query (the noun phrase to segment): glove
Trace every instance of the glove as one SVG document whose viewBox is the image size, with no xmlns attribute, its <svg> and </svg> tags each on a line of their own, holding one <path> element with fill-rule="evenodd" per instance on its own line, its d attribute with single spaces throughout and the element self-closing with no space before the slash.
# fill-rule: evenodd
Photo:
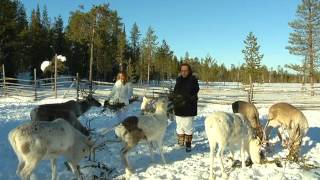
<svg viewBox="0 0 320 180">
<path fill-rule="evenodd" d="M 197 95 L 193 95 L 188 97 L 188 101 L 192 103 L 192 102 L 196 102 L 198 99 Z"/>
<path fill-rule="evenodd" d="M 185 106 L 187 102 L 186 98 L 183 98 L 185 97 L 179 94 L 178 94 L 176 95 L 175 95 L 173 99 L 174 105 L 174 106 L 179 108 L 180 107 L 184 107 Z"/>
</svg>

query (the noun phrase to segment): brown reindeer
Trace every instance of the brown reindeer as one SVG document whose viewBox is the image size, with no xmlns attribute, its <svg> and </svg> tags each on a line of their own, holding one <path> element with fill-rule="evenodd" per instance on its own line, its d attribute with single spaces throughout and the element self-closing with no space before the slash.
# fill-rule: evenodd
<svg viewBox="0 0 320 180">
<path fill-rule="evenodd" d="M 88 137 L 89 133 L 88 129 L 83 126 L 77 118 L 83 114 L 93 106 L 100 107 L 101 105 L 102 104 L 91 96 L 87 96 L 84 100 L 78 101 L 71 100 L 64 103 L 48 104 L 40 105 L 32 110 L 30 114 L 31 120 L 34 121 L 52 121 L 58 118 L 62 118 L 69 122 L 71 125 Z"/>
<path fill-rule="evenodd" d="M 299 151 L 300 145 L 301 145 L 302 139 L 306 134 L 307 132 L 309 127 L 307 119 L 301 111 L 295 107 L 287 103 L 281 102 L 282 103 L 277 103 L 273 105 L 269 108 L 268 119 L 265 132 L 266 132 L 265 137 L 266 135 L 265 140 L 268 140 L 268 137 L 270 132 L 272 128 L 280 127 L 280 126 L 286 130 L 288 130 L 289 138 L 284 140 L 284 144 L 288 147 L 294 148 L 296 150 L 294 151 Z M 278 136 L 282 142 L 283 138 L 278 131 Z M 292 152 L 289 153 L 292 154 Z"/>
<path fill-rule="evenodd" d="M 255 136 L 257 136 L 261 139 L 263 139 L 263 129 L 259 120 L 259 114 L 256 108 L 253 104 L 243 101 L 234 101 L 236 102 L 232 103 L 232 109 L 234 113 L 238 113 L 242 114 L 245 118 L 244 119 L 248 120 L 254 132 L 253 132 Z"/>
</svg>

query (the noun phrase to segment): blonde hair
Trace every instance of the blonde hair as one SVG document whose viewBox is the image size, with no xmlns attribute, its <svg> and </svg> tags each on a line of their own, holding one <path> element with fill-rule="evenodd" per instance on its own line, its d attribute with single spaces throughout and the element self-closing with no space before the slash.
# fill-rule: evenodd
<svg viewBox="0 0 320 180">
<path fill-rule="evenodd" d="M 122 72 L 121 72 L 117 74 L 117 80 L 121 79 L 120 78 L 121 73 L 124 77 L 124 81 L 123 84 L 126 84 L 128 81 L 128 77 L 126 73 Z"/>
</svg>

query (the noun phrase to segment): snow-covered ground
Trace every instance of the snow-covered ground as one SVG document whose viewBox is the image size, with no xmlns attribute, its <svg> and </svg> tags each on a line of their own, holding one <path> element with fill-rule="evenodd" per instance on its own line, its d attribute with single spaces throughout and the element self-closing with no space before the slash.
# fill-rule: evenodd
<svg viewBox="0 0 320 180">
<path fill-rule="evenodd" d="M 191 153 L 186 153 L 184 149 L 178 148 L 176 145 L 175 122 L 169 122 L 164 141 L 164 154 L 168 164 L 162 164 L 160 156 L 157 152 L 153 163 L 150 157 L 148 149 L 145 143 L 141 143 L 129 153 L 129 160 L 136 172 L 129 179 L 208 179 L 209 173 L 209 148 L 208 143 L 204 129 L 204 120 L 206 116 L 215 111 L 221 111 L 232 112 L 231 106 L 231 102 L 241 99 L 245 101 L 246 95 L 242 90 L 223 88 L 217 88 L 217 86 L 208 87 L 202 87 L 199 96 L 199 104 L 198 115 L 194 121 L 194 130 L 193 149 Z M 318 106 L 320 100 L 320 96 L 312 97 L 306 95 L 298 89 L 294 92 L 277 93 L 276 91 L 269 92 L 265 92 L 255 95 L 261 122 L 265 124 L 267 112 L 270 105 L 276 102 L 281 101 L 292 103 L 302 109 L 308 120 L 310 128 L 303 142 L 301 153 L 307 164 L 311 164 L 320 167 L 320 120 L 319 122 L 320 112 Z M 19 179 L 15 173 L 18 161 L 8 142 L 7 137 L 9 131 L 18 125 L 30 120 L 29 114 L 32 108 L 40 104 L 48 103 L 63 102 L 70 99 L 45 99 L 35 102 L 30 99 L 20 97 L 18 98 L 2 98 L 0 100 L 0 137 L 0 179 Z M 227 152 L 224 160 L 229 175 L 229 179 L 320 179 L 320 169 L 307 169 L 301 168 L 298 164 L 281 161 L 283 167 L 279 167 L 274 163 L 270 163 L 243 168 L 231 168 L 232 163 L 228 158 Z M 85 175 L 85 179 L 92 179 L 93 175 L 101 177 L 103 172 L 108 179 L 124 179 L 124 168 L 121 162 L 119 153 L 121 148 L 121 143 L 118 142 L 113 132 L 110 132 L 99 141 L 107 140 L 106 145 L 99 149 L 96 155 L 96 159 L 100 164 L 100 168 L 88 167 L 93 165 L 98 167 L 98 163 L 89 162 L 85 158 L 81 163 L 81 171 Z M 140 102 L 135 102 L 119 112 L 114 112 L 106 111 L 102 113 L 100 108 L 93 108 L 79 119 L 84 123 L 91 119 L 91 127 L 97 130 L 105 128 L 112 127 L 127 116 L 132 115 L 140 114 Z M 39 180 L 51 178 L 51 171 L 49 161 L 42 161 L 34 173 Z M 272 152 L 267 154 L 268 160 L 285 157 L 288 151 L 282 149 L 280 143 L 274 134 L 271 141 L 277 142 Z M 74 178 L 73 174 L 68 170 L 64 164 L 64 159 L 60 158 L 58 162 L 58 175 L 59 179 L 70 179 Z M 221 177 L 221 171 L 217 160 L 214 169 L 218 179 Z M 234 158 L 239 159 L 239 152 L 237 152 Z M 273 88 L 277 89 L 278 85 L 274 85 Z M 279 85 L 282 88 L 288 85 Z M 289 84 L 287 90 L 291 88 Z M 103 103 L 103 98 L 99 100 Z"/>
</svg>

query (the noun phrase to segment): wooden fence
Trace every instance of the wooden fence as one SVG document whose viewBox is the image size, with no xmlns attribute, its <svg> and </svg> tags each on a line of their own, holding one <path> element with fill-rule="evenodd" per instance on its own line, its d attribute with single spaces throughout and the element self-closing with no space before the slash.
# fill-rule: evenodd
<svg viewBox="0 0 320 180">
<path fill-rule="evenodd" d="M 2 75 L 0 81 L 0 93 L 1 97 L 14 97 L 18 99 L 23 98 L 27 98 L 35 100 L 40 100 L 46 98 L 73 98 L 78 99 L 89 94 L 89 88 L 91 84 L 89 80 L 85 79 L 80 79 L 78 75 L 72 76 L 57 76 L 50 78 L 45 78 L 37 79 L 36 73 L 37 74 L 36 70 L 34 70 L 34 79 L 26 79 L 7 77 L 5 75 L 5 70 L 3 65 L 2 68 Z M 173 85 L 171 81 L 165 81 L 165 82 L 150 84 L 152 85 L 147 85 L 138 83 L 133 85 L 135 93 L 141 95 L 150 95 L 150 92 L 153 96 L 157 93 L 165 91 L 169 91 L 170 87 Z M 100 98 L 105 98 L 109 94 L 114 84 L 110 82 L 92 81 L 94 95 Z"/>
<path fill-rule="evenodd" d="M 277 95 L 279 100 L 283 100 L 287 101 L 286 97 L 297 97 L 295 95 L 299 94 L 298 98 L 292 98 L 292 101 L 300 103 L 299 98 L 304 102 L 303 98 L 315 99 L 318 102 L 320 91 L 320 84 L 315 84 L 314 90 L 315 92 L 315 97 L 310 97 L 311 89 L 309 85 L 303 86 L 297 83 L 267 83 L 261 84 L 255 83 L 252 88 L 248 85 L 244 85 L 238 82 L 199 82 L 200 88 L 203 94 L 207 100 L 203 99 L 204 102 L 209 102 L 208 98 L 211 98 L 214 103 L 230 103 L 229 101 L 238 99 L 239 100 L 251 101 L 254 103 L 267 103 L 266 96 L 272 96 Z M 80 79 L 78 75 L 72 76 L 57 76 L 57 78 L 47 78 L 37 79 L 36 75 L 36 71 L 34 71 L 34 80 L 14 78 L 5 76 L 5 70 L 3 65 L 2 67 L 2 75 L 0 81 L 0 93 L 1 97 L 11 97 L 22 98 L 24 97 L 36 100 L 40 100 L 46 98 L 69 98 L 78 99 L 89 93 L 90 82 L 86 79 Z M 138 82 L 137 84 L 133 84 L 134 94 L 139 95 L 156 96 L 160 93 L 168 93 L 173 87 L 175 83 L 173 79 L 166 81 L 151 81 L 152 84 L 146 84 Z M 107 96 L 115 83 L 97 81 L 93 81 L 93 87 L 94 95 L 103 99 Z M 211 97 L 206 97 L 206 90 L 210 95 Z"/>
</svg>

